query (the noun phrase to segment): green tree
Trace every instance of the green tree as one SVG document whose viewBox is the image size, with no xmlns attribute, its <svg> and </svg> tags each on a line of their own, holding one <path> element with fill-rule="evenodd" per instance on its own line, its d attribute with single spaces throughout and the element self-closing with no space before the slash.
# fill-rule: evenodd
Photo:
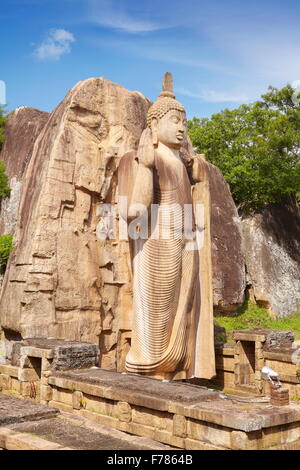
<svg viewBox="0 0 300 470">
<path fill-rule="evenodd" d="M 245 210 L 259 209 L 263 207 L 265 203 L 277 202 L 289 196 L 295 196 L 300 189 L 300 106 L 294 98 L 294 89 L 288 85 L 281 90 L 269 86 L 268 92 L 262 96 L 260 101 L 247 105 L 242 105 L 238 108 L 233 110 L 226 109 L 208 118 L 199 119 L 195 118 L 188 123 L 189 133 L 193 144 L 199 153 L 205 153 L 208 160 L 220 168 L 229 184 L 236 203 Z"/>
<path fill-rule="evenodd" d="M 12 235 L 2 235 L 4 236 L 0 236 L 0 272 L 5 272 L 6 266 L 11 252 L 13 248 L 13 239 Z"/>
<path fill-rule="evenodd" d="M 0 160 L 0 198 L 9 196 L 10 192 L 10 189 L 8 185 L 8 178 L 6 174 L 6 171 L 4 162 Z M 0 106 L 0 152 L 4 141 L 4 133 L 5 119 L 6 119 L 5 115 L 5 111 L 3 106 Z"/>
</svg>

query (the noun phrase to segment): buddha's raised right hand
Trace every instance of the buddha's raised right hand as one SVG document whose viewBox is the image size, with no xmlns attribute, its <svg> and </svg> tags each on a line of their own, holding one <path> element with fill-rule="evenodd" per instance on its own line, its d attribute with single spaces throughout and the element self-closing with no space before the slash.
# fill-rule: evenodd
<svg viewBox="0 0 300 470">
<path fill-rule="evenodd" d="M 154 147 L 152 141 L 151 129 L 147 128 L 143 131 L 141 138 L 140 139 L 137 155 L 137 158 L 138 162 L 148 168 L 153 168 L 155 164 L 155 160 Z"/>
</svg>

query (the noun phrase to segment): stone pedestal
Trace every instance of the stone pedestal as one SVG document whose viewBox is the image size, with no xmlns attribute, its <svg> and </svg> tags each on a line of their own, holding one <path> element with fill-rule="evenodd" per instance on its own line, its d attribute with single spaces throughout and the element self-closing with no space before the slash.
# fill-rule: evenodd
<svg viewBox="0 0 300 470">
<path fill-rule="evenodd" d="M 288 389 L 270 384 L 271 396 L 271 398 L 270 403 L 274 406 L 284 406 L 289 405 L 289 393 Z"/>
</svg>

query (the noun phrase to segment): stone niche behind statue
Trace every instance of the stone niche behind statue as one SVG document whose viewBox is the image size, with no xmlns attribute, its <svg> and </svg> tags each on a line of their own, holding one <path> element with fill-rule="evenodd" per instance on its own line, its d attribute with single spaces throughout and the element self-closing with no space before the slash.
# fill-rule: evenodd
<svg viewBox="0 0 300 470">
<path fill-rule="evenodd" d="M 126 359 L 126 371 L 168 379 L 179 380 L 194 377 L 210 378 L 215 374 L 211 264 L 207 261 L 211 256 L 209 240 L 209 203 L 203 204 L 204 191 L 198 187 L 205 179 L 204 165 L 200 156 L 195 156 L 187 140 L 187 129 L 186 114 L 182 105 L 174 99 L 171 73 L 166 73 L 163 82 L 163 91 L 148 112 L 147 120 L 148 126 L 144 131 L 140 140 L 138 151 L 125 154 L 119 165 L 119 195 L 126 200 L 126 210 L 122 210 L 121 215 L 139 235 L 131 237 L 129 232 L 133 278 L 133 321 L 131 347 Z M 197 208 L 200 204 L 205 211 L 201 221 Z M 190 216 L 191 228 L 187 230 L 187 211 Z M 199 236 L 191 241 L 193 227 Z M 201 261 L 205 263 L 206 271 L 201 270 Z M 151 231 L 144 236 L 145 227 Z M 201 259 L 203 253 L 206 257 L 206 263 Z M 206 231 L 206 236 L 201 238 L 201 232 Z"/>
</svg>

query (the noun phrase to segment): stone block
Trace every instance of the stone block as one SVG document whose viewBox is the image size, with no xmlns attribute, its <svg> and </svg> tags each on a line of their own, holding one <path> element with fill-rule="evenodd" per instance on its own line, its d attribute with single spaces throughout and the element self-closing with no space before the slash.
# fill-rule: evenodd
<svg viewBox="0 0 300 470">
<path fill-rule="evenodd" d="M 185 449 L 188 450 L 215 450 L 213 451 L 220 450 L 230 450 L 227 448 L 221 447 L 210 444 L 200 441 L 188 438 L 186 438 L 185 441 Z"/>
<path fill-rule="evenodd" d="M 52 400 L 52 398 L 53 392 L 51 387 L 49 386 L 44 385 L 40 385 L 40 399 L 44 401 L 48 401 Z"/>
<path fill-rule="evenodd" d="M 52 359 L 54 355 L 54 353 L 52 349 L 45 349 L 32 346 L 23 346 L 21 349 L 21 354 L 24 355 L 33 357 L 42 358 Z"/>
<path fill-rule="evenodd" d="M 291 348 L 295 338 L 293 333 L 292 331 L 278 330 L 270 330 L 266 337 L 266 340 L 264 345 L 264 349 L 268 350 L 282 348 Z"/>
<path fill-rule="evenodd" d="M 11 388 L 11 380 L 12 380 L 11 376 L 2 373 L 1 375 L 0 373 L 0 389 L 5 390 L 10 390 Z"/>
<path fill-rule="evenodd" d="M 33 369 L 23 369 L 19 368 L 18 375 L 18 380 L 22 382 L 25 382 L 38 381 L 40 378 L 37 372 Z"/>
<path fill-rule="evenodd" d="M 101 414 L 107 416 L 118 418 L 117 404 L 118 403 L 107 399 L 95 396 L 85 394 L 84 397 L 84 404 L 85 409 L 92 412 Z"/>
<path fill-rule="evenodd" d="M 43 357 L 42 360 L 41 368 L 43 373 L 44 373 L 48 371 L 50 371 L 50 370 L 52 366 L 52 360 L 45 357 Z"/>
<path fill-rule="evenodd" d="M 39 396 L 40 390 L 40 386 L 39 382 L 29 382 L 25 381 L 27 382 L 21 382 L 21 393 L 22 397 L 26 398 L 30 398 L 34 399 Z"/>
<path fill-rule="evenodd" d="M 61 447 L 59 444 L 47 441 L 47 440 L 34 436 L 29 435 L 24 433 L 19 433 L 13 432 L 6 437 L 5 445 L 7 450 L 57 450 Z"/>
<path fill-rule="evenodd" d="M 271 330 L 255 329 L 251 329 L 247 330 L 237 330 L 233 332 L 233 336 L 234 340 L 238 341 L 244 341 L 261 342 L 261 343 L 265 342 L 267 333 L 267 332 Z"/>
<path fill-rule="evenodd" d="M 42 376 L 40 380 L 41 385 L 46 385 L 47 387 L 48 383 L 48 378 Z"/>
<path fill-rule="evenodd" d="M 131 422 L 132 418 L 132 410 L 130 405 L 126 402 L 118 402 L 117 405 L 117 412 L 118 418 L 120 421 L 128 423 Z"/>
<path fill-rule="evenodd" d="M 249 450 L 249 439 L 247 433 L 240 431 L 232 431 L 231 436 L 231 449 L 236 450 Z"/>
<path fill-rule="evenodd" d="M 51 400 L 48 404 L 49 406 L 64 412 L 71 413 L 72 413 L 73 409 L 73 407 L 64 403 Z"/>
<path fill-rule="evenodd" d="M 8 364 L 4 364 L 0 365 L 0 374 L 4 374 L 8 375 L 12 377 L 18 378 L 18 373 L 19 367 L 15 366 L 7 365 Z"/>
<path fill-rule="evenodd" d="M 65 342 L 65 343 L 55 348 L 54 361 L 51 369 L 56 370 L 81 369 L 87 368 L 98 365 L 99 352 L 99 348 L 95 344 L 87 343 Z"/>
<path fill-rule="evenodd" d="M 172 434 L 173 430 L 173 415 L 169 413 L 156 410 L 151 410 L 148 408 L 138 407 L 134 407 L 132 411 L 132 419 L 135 423 L 153 427 L 159 429 L 166 430 Z"/>
<path fill-rule="evenodd" d="M 11 378 L 10 390 L 13 391 L 14 391 L 20 394 L 21 392 L 21 382 L 19 381 L 15 378 Z"/>
<path fill-rule="evenodd" d="M 53 396 L 52 400 L 58 402 L 60 402 L 72 407 L 73 409 L 73 395 L 72 391 L 59 388 L 53 387 Z"/>
<path fill-rule="evenodd" d="M 11 429 L 3 427 L 1 428 L 0 426 L 0 447 L 6 449 L 6 438 L 10 435 L 14 433 Z"/>
<path fill-rule="evenodd" d="M 117 419 L 113 417 L 109 416 L 105 416 L 85 409 L 81 409 L 78 413 L 85 418 L 96 423 L 100 424 L 104 426 L 111 427 L 115 429 L 120 429 L 119 426 L 122 425 L 128 426 L 129 424 L 130 423 L 121 422 Z"/>
<path fill-rule="evenodd" d="M 183 438 L 186 438 L 187 434 L 187 421 L 185 417 L 181 415 L 174 415 L 173 420 L 173 435 L 176 436 Z"/>
<path fill-rule="evenodd" d="M 167 431 L 163 430 L 155 429 L 153 439 L 155 440 L 171 446 L 183 449 L 185 448 L 185 439 L 177 436 L 175 436 Z"/>
<path fill-rule="evenodd" d="M 82 407 L 83 399 L 83 393 L 78 391 L 74 391 L 72 395 L 72 404 L 73 408 L 78 410 Z"/>
</svg>

